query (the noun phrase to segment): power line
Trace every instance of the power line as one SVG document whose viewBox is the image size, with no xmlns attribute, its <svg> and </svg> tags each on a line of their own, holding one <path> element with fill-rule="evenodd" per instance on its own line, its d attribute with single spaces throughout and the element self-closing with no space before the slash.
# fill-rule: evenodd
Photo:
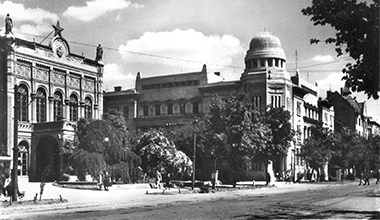
<svg viewBox="0 0 380 220">
<path fill-rule="evenodd" d="M 125 50 L 121 50 L 117 48 L 107 47 L 103 46 L 103 50 L 104 49 L 112 51 L 115 51 L 123 53 L 129 53 L 135 55 L 147 56 L 151 57 L 164 59 L 171 60 L 179 61 L 183 62 L 194 63 L 204 64 L 205 62 L 197 61 L 188 59 L 184 59 L 167 56 L 146 53 L 133 51 Z M 218 66 L 222 67 L 226 67 L 236 69 L 234 68 L 241 69 L 246 69 L 243 67 L 231 65 L 227 65 L 215 63 L 206 63 L 208 65 Z M 72 41 L 67 41 L 73 44 L 90 47 L 92 47 L 96 48 L 98 46 L 94 45 L 80 42 Z M 18 33 L 27 35 L 41 38 L 45 38 L 46 37 L 19 32 Z M 53 38 L 49 38 L 47 39 L 51 39 Z"/>
</svg>

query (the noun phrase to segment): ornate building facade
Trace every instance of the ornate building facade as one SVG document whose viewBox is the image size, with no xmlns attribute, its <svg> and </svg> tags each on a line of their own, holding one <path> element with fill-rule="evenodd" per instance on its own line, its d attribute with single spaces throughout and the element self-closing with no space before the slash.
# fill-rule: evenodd
<svg viewBox="0 0 380 220">
<path fill-rule="evenodd" d="M 287 155 L 274 161 L 269 171 L 274 179 L 275 173 L 290 171 L 294 174 L 305 171 L 305 165 L 296 156 L 308 130 L 312 123 L 316 123 L 319 119 L 320 112 L 318 108 L 318 86 L 310 86 L 298 76 L 292 79 L 286 69 L 286 57 L 279 38 L 268 32 L 262 32 L 252 38 L 244 60 L 245 68 L 239 80 L 213 83 L 209 83 L 207 77 L 207 69 L 205 64 L 200 72 L 188 73 L 142 78 L 140 73 L 137 74 L 135 89 L 123 90 L 119 86 L 112 92 L 104 93 L 104 110 L 115 109 L 123 112 L 130 130 L 142 129 L 177 124 L 177 125 L 191 123 L 196 115 L 209 113 L 208 105 L 212 97 L 216 94 L 224 98 L 241 93 L 245 93 L 256 108 L 264 109 L 269 105 L 276 107 L 282 107 L 290 112 L 292 116 L 291 122 L 294 130 L 300 130 L 299 140 L 292 142 Z M 248 173 L 249 177 L 256 180 L 265 180 L 265 166 L 252 160 L 252 169 Z"/>
<path fill-rule="evenodd" d="M 53 171 L 46 181 L 57 179 L 64 161 L 60 152 L 67 140 L 72 140 L 74 136 L 76 123 L 79 118 L 100 118 L 103 111 L 102 106 L 103 102 L 102 83 L 103 72 L 102 49 L 98 48 L 95 60 L 71 53 L 69 42 L 61 35 L 62 29 L 57 21 L 57 25 L 53 25 L 54 29 L 54 36 L 48 45 L 41 44 L 20 39 L 14 37 L 12 31 L 7 31 L 4 36 L 0 36 L 0 98 L 1 102 L 0 109 L 0 162 L 7 167 L 11 167 L 12 155 L 12 149 L 17 145 L 19 149 L 18 156 L 18 175 L 28 177 L 33 181 L 40 181 L 43 171 L 48 167 Z"/>
</svg>

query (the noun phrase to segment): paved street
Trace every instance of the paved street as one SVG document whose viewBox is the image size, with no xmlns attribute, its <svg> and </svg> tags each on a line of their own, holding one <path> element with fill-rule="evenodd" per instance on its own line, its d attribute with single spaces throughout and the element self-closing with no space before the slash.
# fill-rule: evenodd
<svg viewBox="0 0 380 220">
<path fill-rule="evenodd" d="M 10 207 L 2 208 L 0 218 L 5 219 L 124 219 L 232 219 L 287 218 L 380 218 L 380 193 L 377 185 L 373 184 L 369 186 L 357 186 L 357 182 L 349 182 L 344 184 L 335 183 L 321 184 L 311 184 L 307 183 L 297 184 L 290 184 L 278 183 L 276 187 L 252 189 L 228 190 L 205 194 L 193 193 L 187 189 L 182 189 L 181 193 L 174 189 L 167 191 L 163 195 L 161 190 L 147 190 L 144 185 L 116 186 L 109 191 L 84 190 L 61 188 L 48 184 L 43 199 L 55 198 L 59 200 L 59 194 L 69 202 L 46 205 L 18 205 Z M 34 186 L 38 189 L 38 183 L 29 183 L 30 187 L 27 191 L 32 191 Z M 30 199 L 27 194 L 25 201 Z"/>
</svg>

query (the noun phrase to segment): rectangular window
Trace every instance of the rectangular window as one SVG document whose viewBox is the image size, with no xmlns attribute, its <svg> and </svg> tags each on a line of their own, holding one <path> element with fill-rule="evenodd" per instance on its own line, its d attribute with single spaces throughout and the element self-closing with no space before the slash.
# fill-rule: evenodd
<svg viewBox="0 0 380 220">
<path fill-rule="evenodd" d="M 277 108 L 281 107 L 281 96 L 279 95 L 272 95 L 271 98 L 271 104 L 273 108 Z"/>
<path fill-rule="evenodd" d="M 328 124 L 328 115 L 326 111 L 324 114 L 324 119 L 326 124 Z"/>
<path fill-rule="evenodd" d="M 161 115 L 161 110 L 160 112 L 161 108 L 160 110 L 160 105 L 155 105 L 155 115 L 157 116 Z"/>
<path fill-rule="evenodd" d="M 256 109 L 260 109 L 261 107 L 261 97 L 259 96 L 254 96 L 253 98 L 253 102 L 254 106 Z"/>
<path fill-rule="evenodd" d="M 199 102 L 193 102 L 193 114 L 198 114 L 199 112 Z"/>
<path fill-rule="evenodd" d="M 168 115 L 173 115 L 173 104 L 170 103 L 167 105 L 168 109 L 167 108 Z"/>
<path fill-rule="evenodd" d="M 125 120 L 128 120 L 129 118 L 129 107 L 128 106 L 124 106 L 123 109 L 123 113 Z"/>
<path fill-rule="evenodd" d="M 143 115 L 144 117 L 148 117 L 149 115 L 149 107 L 146 105 L 144 105 L 143 108 Z"/>
<path fill-rule="evenodd" d="M 180 103 L 180 114 L 183 114 L 184 116 L 185 112 L 185 103 Z"/>
<path fill-rule="evenodd" d="M 298 116 L 302 115 L 301 114 L 301 102 L 297 102 L 297 106 L 296 111 Z"/>
</svg>

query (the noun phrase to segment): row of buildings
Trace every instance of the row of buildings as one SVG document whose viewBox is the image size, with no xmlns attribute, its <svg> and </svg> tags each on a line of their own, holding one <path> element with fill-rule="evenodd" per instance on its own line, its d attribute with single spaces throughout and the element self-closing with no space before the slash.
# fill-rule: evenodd
<svg viewBox="0 0 380 220">
<path fill-rule="evenodd" d="M 209 102 L 215 94 L 225 98 L 242 93 L 247 94 L 249 100 L 253 102 L 256 108 L 263 109 L 270 105 L 274 107 L 283 107 L 292 114 L 291 125 L 298 133 L 286 155 L 273 162 L 273 167 L 269 170 L 271 174 L 290 171 L 294 174 L 305 172 L 306 166 L 297 155 L 305 139 L 310 136 L 310 127 L 319 122 L 332 130 L 347 128 L 362 135 L 379 134 L 379 124 L 367 117 L 365 103 L 358 103 L 345 89 L 340 92 L 328 92 L 326 100 L 320 97 L 318 86 L 305 81 L 298 72 L 291 74 L 286 69 L 286 57 L 279 38 L 268 32 L 262 32 L 252 38 L 244 60 L 245 68 L 239 80 L 208 83 L 206 64 L 197 72 L 193 72 L 152 77 L 143 77 L 141 73 L 137 73 L 135 88 L 126 90 L 116 85 L 114 92 L 103 92 L 103 72 L 102 49 L 98 47 L 94 59 L 71 53 L 69 44 L 61 34 L 62 30 L 58 23 L 54 26 L 54 36 L 49 45 L 45 45 L 19 39 L 14 37 L 12 31 L 7 31 L 4 36 L 0 36 L 0 98 L 3 105 L 0 105 L 0 163 L 7 167 L 11 167 L 13 147 L 18 149 L 18 176 L 27 177 L 32 181 L 39 181 L 45 168 L 49 165 L 58 175 L 61 171 L 63 160 L 60 150 L 68 140 L 73 140 L 75 133 L 75 125 L 79 118 L 99 119 L 103 113 L 111 109 L 116 109 L 122 112 L 129 130 L 145 130 L 150 128 L 191 123 L 194 117 L 209 113 Z M 252 168 L 248 175 L 253 179 L 265 179 L 265 168 L 259 163 L 252 160 Z M 50 181 L 59 177 L 54 175 Z M 327 173 L 327 166 L 323 172 Z"/>
</svg>

